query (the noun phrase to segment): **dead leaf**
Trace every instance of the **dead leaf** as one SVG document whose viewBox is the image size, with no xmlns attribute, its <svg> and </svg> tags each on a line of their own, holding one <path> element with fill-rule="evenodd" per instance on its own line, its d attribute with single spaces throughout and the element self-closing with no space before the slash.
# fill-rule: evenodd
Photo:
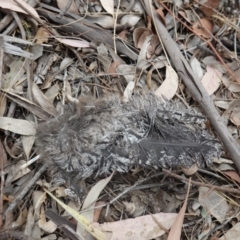
<svg viewBox="0 0 240 240">
<path fill-rule="evenodd" d="M 44 110 L 32 102 L 27 99 L 24 98 L 18 95 L 8 91 L 6 94 L 7 97 L 21 106 L 25 108 L 37 116 L 44 120 L 47 120 L 52 116 L 49 114 Z"/>
<path fill-rule="evenodd" d="M 232 228 L 225 232 L 224 231 L 224 235 L 221 237 L 217 239 L 220 240 L 238 240 L 240 235 L 240 224 L 239 222 L 235 224 Z"/>
<path fill-rule="evenodd" d="M 36 39 L 36 44 L 41 44 L 45 42 L 46 43 L 48 43 L 49 34 L 46 30 L 46 29 L 42 27 L 41 26 L 38 30 L 34 39 L 34 42 Z"/>
<path fill-rule="evenodd" d="M 89 21 L 89 22 L 94 23 L 106 29 L 112 29 L 114 26 L 115 22 L 113 17 L 108 15 L 103 15 L 98 16 L 93 16 L 85 18 Z"/>
<path fill-rule="evenodd" d="M 117 77 L 118 75 L 116 69 L 117 66 L 121 64 L 122 63 L 116 62 L 112 62 L 108 70 L 108 73 L 111 74 L 112 77 Z"/>
<path fill-rule="evenodd" d="M 87 231 L 93 236 L 97 238 L 99 240 L 105 240 L 105 234 L 93 226 L 93 224 L 89 222 L 86 218 L 81 215 L 75 210 L 74 210 L 62 202 L 58 199 L 51 193 L 48 190 L 44 189 L 59 205 L 63 208 L 73 217 L 78 221 L 78 223 L 82 224 Z"/>
<path fill-rule="evenodd" d="M 106 11 L 107 12 L 112 15 L 114 14 L 114 1 L 112 0 L 100 0 L 100 1 L 102 5 L 102 6 Z"/>
<path fill-rule="evenodd" d="M 235 82 L 231 81 L 231 79 L 226 76 L 222 76 L 222 79 L 223 83 L 227 89 L 231 92 L 235 93 L 240 92 L 240 84 Z"/>
<path fill-rule="evenodd" d="M 0 116 L 3 116 L 6 110 L 6 105 L 7 101 L 6 97 L 4 93 L 0 92 Z"/>
<path fill-rule="evenodd" d="M 161 85 L 155 92 L 156 95 L 162 97 L 163 97 L 169 100 L 173 98 L 173 97 L 176 93 L 178 88 L 178 76 L 175 71 L 172 67 L 166 64 L 166 77 L 165 79 Z"/>
<path fill-rule="evenodd" d="M 198 167 L 197 164 L 195 164 L 189 168 L 182 168 L 183 173 L 187 176 L 190 176 L 194 174 L 198 171 Z"/>
<path fill-rule="evenodd" d="M 147 36 L 143 44 L 139 53 L 138 59 L 137 62 L 137 67 L 141 69 L 145 69 L 149 67 L 147 66 L 150 66 L 150 64 L 148 60 L 149 56 L 148 55 L 148 48 L 150 45 L 150 41 L 152 37 L 152 35 L 148 35 L 150 36 Z"/>
<path fill-rule="evenodd" d="M 43 206 L 41 209 L 40 217 L 38 223 L 39 227 L 43 230 L 45 231 L 43 232 L 52 233 L 57 229 L 57 225 L 52 221 L 51 220 L 47 221 L 46 220 L 45 212 Z"/>
<path fill-rule="evenodd" d="M 94 207 L 97 200 L 99 196 L 103 189 L 104 189 L 111 179 L 113 175 L 113 173 L 108 177 L 106 178 L 101 180 L 96 184 L 92 187 L 83 203 L 82 209 L 83 213 L 81 215 L 86 218 L 89 222 L 93 222 L 94 214 Z M 84 226 L 83 226 L 79 224 L 77 226 L 77 231 L 78 235 L 83 237 L 84 235 L 84 230 L 85 232 Z M 83 211 L 85 210 L 89 210 L 87 211 Z"/>
<path fill-rule="evenodd" d="M 14 12 L 14 11 L 26 14 L 27 15 L 29 14 L 23 10 L 19 5 L 12 0 L 0 0 L 0 6 L 1 8 L 10 10 Z M 18 0 L 18 2 L 19 2 L 32 14 L 37 18 L 40 19 L 38 14 L 34 8 L 29 5 L 29 4 L 22 0 Z"/>
<path fill-rule="evenodd" d="M 191 58 L 190 63 L 190 64 L 193 70 L 194 74 L 196 74 L 199 79 L 202 79 L 203 75 L 203 70 L 201 66 L 201 63 L 196 59 L 198 58 L 195 57 Z"/>
<path fill-rule="evenodd" d="M 151 33 L 148 29 L 140 27 L 138 28 L 136 28 L 133 33 L 133 37 L 134 45 L 135 47 L 141 49 L 144 43 L 146 38 L 147 38 L 147 36 L 151 35 Z"/>
<path fill-rule="evenodd" d="M 218 89 L 221 83 L 221 81 L 222 73 L 215 69 L 211 68 L 212 67 L 207 66 L 207 71 L 204 75 L 201 81 L 208 94 L 211 95 Z"/>
<path fill-rule="evenodd" d="M 236 125 L 236 126 L 240 126 L 240 100 L 238 99 L 239 100 L 234 100 L 229 104 L 229 108 L 224 112 L 222 116 L 225 119 L 226 123 L 228 119 L 230 119 L 232 123 Z"/>
<path fill-rule="evenodd" d="M 202 3 L 199 8 L 205 15 L 205 16 L 209 17 L 213 16 L 211 15 L 214 14 L 214 10 L 212 9 L 216 9 L 218 7 L 219 3 L 220 0 L 205 0 L 203 5 Z"/>
<path fill-rule="evenodd" d="M 24 160 L 19 160 L 16 165 L 11 165 L 10 170 L 9 168 L 8 174 L 6 180 L 6 184 L 12 183 L 12 182 L 17 180 L 21 178 L 27 174 L 31 171 L 29 168 L 25 168 L 21 170 L 19 170 L 22 165 L 26 163 L 26 161 Z"/>
<path fill-rule="evenodd" d="M 141 216 L 133 219 L 129 219 L 113 222 L 106 222 L 102 224 L 94 223 L 93 224 L 98 230 L 104 231 L 106 235 L 106 239 L 113 240 L 130 239 L 128 240 L 134 239 L 143 240 L 156 238 L 165 234 L 164 230 L 159 228 L 159 227 L 154 220 L 152 216 L 159 222 L 167 229 L 170 229 L 173 223 L 176 218 L 177 214 L 173 213 L 157 213 L 157 214 Z"/>
<path fill-rule="evenodd" d="M 177 216 L 175 219 L 168 236 L 168 240 L 177 240 L 181 238 L 181 233 L 183 222 L 185 216 L 185 212 L 186 212 L 188 198 L 191 184 L 191 178 L 190 178 L 188 186 L 188 188 L 184 203 Z"/>
<path fill-rule="evenodd" d="M 2 166 L 4 167 L 4 166 L 7 161 L 7 155 L 1 141 L 0 142 L 0 163 L 1 161 L 0 168 L 2 171 L 3 169 L 1 169 L 1 165 Z"/>
<path fill-rule="evenodd" d="M 72 1 L 70 6 L 67 12 L 76 13 L 74 14 L 79 14 L 79 12 L 75 1 Z M 68 1 L 62 0 L 57 0 L 57 4 L 60 10 L 61 9 L 63 11 L 65 11 L 66 5 L 68 5 Z"/>
<path fill-rule="evenodd" d="M 215 191 L 211 191 L 211 189 L 206 187 L 199 187 L 199 201 L 202 206 L 213 216 L 221 223 L 224 222 L 227 216 L 229 210 L 229 206 L 225 198 Z"/>
<path fill-rule="evenodd" d="M 212 35 L 213 29 L 213 25 L 212 21 L 209 20 L 205 18 L 201 18 L 201 19 L 195 22 L 192 27 L 193 28 L 193 32 L 200 36 L 204 38 L 210 38 Z"/>
<path fill-rule="evenodd" d="M 22 135 L 35 135 L 36 133 L 36 127 L 34 122 L 26 121 L 28 120 L 17 119 L 6 117 L 0 117 L 0 129 L 2 129 L 16 133 Z"/>
<path fill-rule="evenodd" d="M 239 183 L 240 183 L 240 177 L 238 173 L 234 171 L 225 171 L 222 173 L 226 175 L 235 181 Z"/>
<path fill-rule="evenodd" d="M 118 37 L 126 41 L 128 40 L 128 36 L 127 38 L 129 32 L 126 30 L 121 31 L 118 35 Z"/>
<path fill-rule="evenodd" d="M 25 155 L 26 155 L 27 160 L 29 160 L 29 156 L 31 152 L 33 144 L 35 140 L 35 136 L 22 136 L 22 143 Z"/>
<path fill-rule="evenodd" d="M 139 16 L 131 15 L 125 15 L 121 18 L 120 23 L 121 25 L 125 25 L 125 24 L 129 27 L 134 27 L 140 19 L 140 18 Z"/>
<path fill-rule="evenodd" d="M 60 89 L 59 85 L 57 84 L 55 84 L 49 88 L 45 93 L 45 95 L 49 102 L 53 104 L 54 99 L 56 98 L 59 93 Z"/>
<path fill-rule="evenodd" d="M 123 76 L 126 80 L 128 83 L 134 80 L 136 69 L 137 68 L 133 65 L 121 64 L 116 67 L 116 70 L 119 75 L 123 75 Z"/>
<path fill-rule="evenodd" d="M 58 41 L 68 46 L 80 48 L 85 48 L 90 47 L 90 46 L 89 42 L 83 40 L 67 39 L 60 38 L 56 38 Z"/>
<path fill-rule="evenodd" d="M 135 86 L 135 82 L 133 81 L 131 81 L 131 83 L 130 81 L 124 91 L 124 97 L 123 97 L 125 102 L 128 102 L 130 97 L 132 96 L 132 92 L 133 92 Z"/>
<path fill-rule="evenodd" d="M 13 88 L 13 86 L 19 82 L 19 81 L 23 76 L 25 74 L 24 61 L 18 60 L 13 60 L 9 66 L 10 70 L 9 72 L 5 74 L 2 88 L 5 89 L 9 89 Z"/>
<path fill-rule="evenodd" d="M 224 74 L 225 72 L 226 74 L 226 71 L 221 62 L 218 60 L 213 56 L 208 56 L 201 60 L 202 64 L 203 63 L 207 66 L 209 66 Z"/>
<path fill-rule="evenodd" d="M 32 89 L 33 97 L 40 106 L 46 111 L 50 114 L 54 116 L 56 116 L 58 115 L 58 111 L 56 109 L 46 97 L 34 82 L 32 82 Z"/>
</svg>

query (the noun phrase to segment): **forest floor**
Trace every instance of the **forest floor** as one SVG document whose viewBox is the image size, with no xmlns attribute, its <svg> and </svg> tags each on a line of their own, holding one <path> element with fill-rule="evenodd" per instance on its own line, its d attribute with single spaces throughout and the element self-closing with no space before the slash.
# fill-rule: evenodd
<svg viewBox="0 0 240 240">
<path fill-rule="evenodd" d="M 198 1 L 98 0 L 94 1 L 48 0 L 35 1 L 11 0 L 0 0 L 0 137 L 0 167 L 1 171 L 0 200 L 0 239 L 40 239 L 44 240 L 61 239 L 196 239 L 201 240 L 240 239 L 240 189 L 240 148 L 239 144 L 240 108 L 240 62 L 237 55 L 240 50 L 240 7 L 237 1 L 214 0 Z M 126 100 L 137 90 L 144 94 L 150 91 L 174 104 L 181 102 L 186 108 L 198 109 L 205 117 L 205 128 L 214 135 L 223 146 L 222 156 L 213 159 L 211 164 L 203 168 L 197 165 L 187 168 L 152 170 L 137 167 L 124 174 L 115 172 L 107 176 L 90 177 L 80 182 L 83 194 L 80 198 L 69 187 L 68 182 L 59 182 L 35 145 L 39 124 L 61 115 L 64 106 L 71 106 L 82 97 L 104 98 L 113 95 Z"/>
</svg>

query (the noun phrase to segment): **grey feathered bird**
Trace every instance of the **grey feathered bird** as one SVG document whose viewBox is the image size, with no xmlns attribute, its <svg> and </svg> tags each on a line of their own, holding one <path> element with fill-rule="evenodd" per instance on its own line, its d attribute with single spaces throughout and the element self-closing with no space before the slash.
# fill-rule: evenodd
<svg viewBox="0 0 240 240">
<path fill-rule="evenodd" d="M 66 110 L 64 114 L 59 117 L 46 122 L 40 125 L 37 137 L 36 143 L 42 155 L 57 166 L 65 173 L 78 179 L 84 179 L 93 175 L 109 174 L 114 171 L 122 172 L 126 172 L 135 166 L 140 166 L 145 168 L 156 169 L 160 168 L 189 167 L 196 163 L 201 166 L 207 165 L 211 164 L 212 157 L 221 155 L 221 146 L 216 138 L 207 131 L 203 129 L 202 125 L 206 120 L 204 116 L 193 109 L 186 109 L 180 104 L 175 104 L 171 102 L 164 102 L 152 93 L 145 96 L 138 94 L 126 103 L 122 101 L 117 97 L 112 97 L 96 101 L 90 98 L 86 98 L 77 105 L 75 111 Z"/>
</svg>

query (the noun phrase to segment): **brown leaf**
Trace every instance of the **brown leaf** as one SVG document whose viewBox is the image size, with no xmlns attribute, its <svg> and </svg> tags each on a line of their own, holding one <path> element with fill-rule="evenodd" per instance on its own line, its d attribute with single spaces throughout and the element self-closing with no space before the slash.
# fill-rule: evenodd
<svg viewBox="0 0 240 240">
<path fill-rule="evenodd" d="M 74 2 L 73 0 L 68 10 L 68 12 L 74 13 L 77 14 L 79 13 L 75 0 Z M 62 0 L 57 0 L 57 4 L 60 10 L 61 9 L 63 11 L 65 11 L 66 6 L 68 3 L 68 1 Z"/>
<path fill-rule="evenodd" d="M 205 18 L 203 18 L 199 20 L 194 23 L 192 27 L 193 28 L 193 32 L 200 36 L 202 36 L 204 38 L 210 38 L 212 36 L 213 28 L 213 23 L 209 20 Z"/>
<path fill-rule="evenodd" d="M 38 29 L 38 30 L 34 39 L 34 42 L 36 39 L 36 44 L 41 44 L 45 42 L 46 43 L 48 43 L 49 34 L 50 33 L 46 31 L 45 28 L 41 27 Z"/>
<path fill-rule="evenodd" d="M 177 216 L 172 226 L 168 236 L 168 240 L 177 240 L 181 238 L 181 233 L 183 222 L 185 215 L 189 193 L 190 190 L 191 178 L 190 179 L 187 192 L 184 203 Z"/>
<path fill-rule="evenodd" d="M 234 171 L 224 171 L 223 173 L 235 181 L 239 183 L 240 183 L 240 177 L 238 173 Z"/>
<path fill-rule="evenodd" d="M 203 2 L 205 3 L 204 4 L 200 6 L 200 10 L 206 15 L 204 16 L 211 17 L 214 12 L 214 11 L 212 10 L 217 8 L 219 4 L 219 0 L 207 0 Z"/>
<path fill-rule="evenodd" d="M 207 71 L 204 75 L 201 81 L 206 90 L 209 95 L 212 95 L 219 87 L 221 83 L 221 81 L 222 73 L 208 66 L 207 67 Z"/>
</svg>

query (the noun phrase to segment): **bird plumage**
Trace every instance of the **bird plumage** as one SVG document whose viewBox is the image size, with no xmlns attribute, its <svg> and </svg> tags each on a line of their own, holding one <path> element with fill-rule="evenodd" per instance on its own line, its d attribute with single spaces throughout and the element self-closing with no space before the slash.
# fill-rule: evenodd
<svg viewBox="0 0 240 240">
<path fill-rule="evenodd" d="M 202 166 L 211 164 L 212 157 L 221 155 L 221 146 L 216 138 L 205 129 L 203 129 L 203 124 L 206 120 L 204 116 L 193 109 L 187 109 L 181 104 L 175 104 L 172 102 L 164 102 L 152 93 L 145 95 L 136 94 L 128 103 L 121 101 L 119 97 L 111 97 L 104 99 L 95 101 L 91 98 L 85 99 L 77 104 L 75 111 L 68 110 L 61 116 L 41 124 L 39 128 L 36 143 L 41 154 L 64 172 L 79 179 L 84 179 L 93 175 L 109 174 L 114 171 L 122 172 L 126 172 L 135 166 L 140 166 L 145 168 L 156 169 L 161 168 L 190 167 L 195 163 Z"/>
</svg>

